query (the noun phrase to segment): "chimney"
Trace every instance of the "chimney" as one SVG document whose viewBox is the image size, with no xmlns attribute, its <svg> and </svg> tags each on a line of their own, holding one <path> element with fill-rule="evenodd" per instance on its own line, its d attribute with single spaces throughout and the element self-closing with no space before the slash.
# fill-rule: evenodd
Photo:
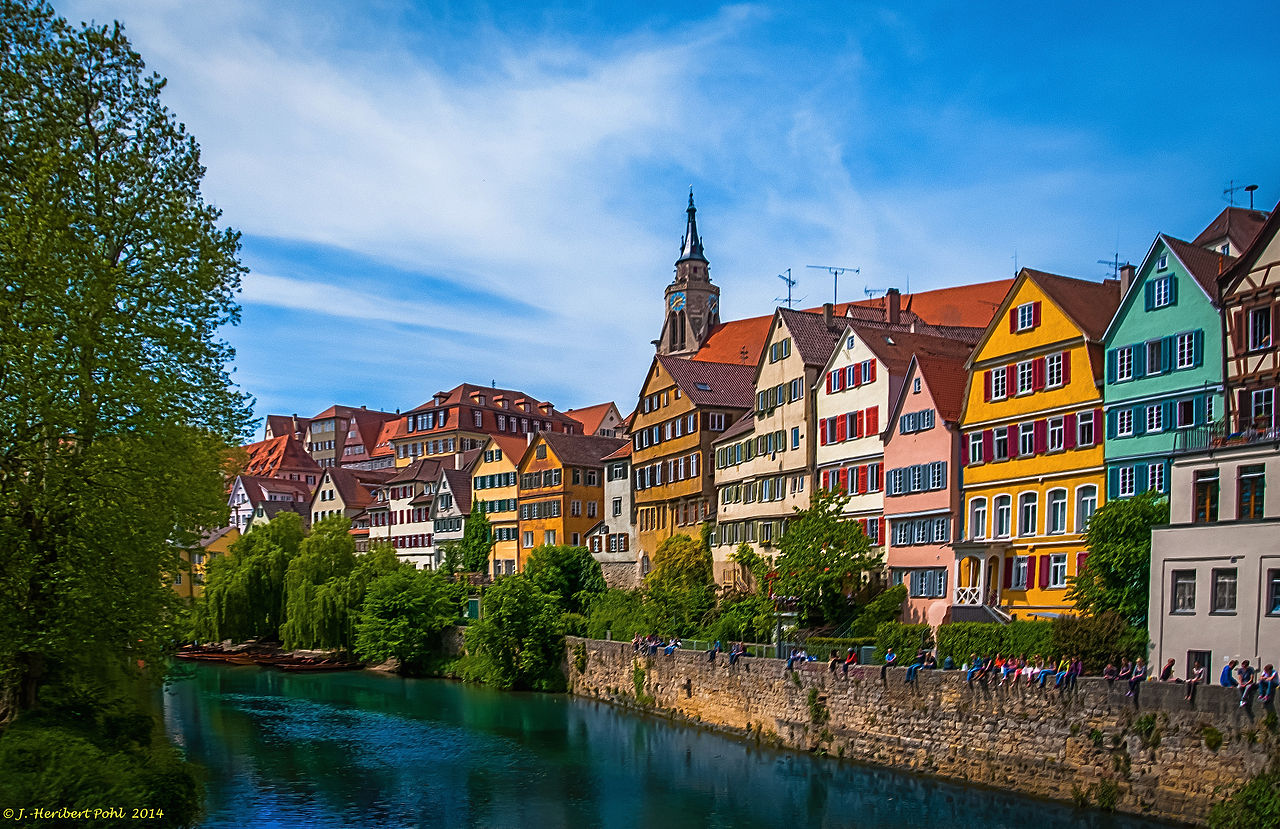
<svg viewBox="0 0 1280 829">
<path fill-rule="evenodd" d="M 1137 269 L 1132 264 L 1126 263 L 1119 268 L 1119 279 L 1120 293 L 1122 297 L 1127 294 L 1129 288 L 1133 281 Z"/>
<path fill-rule="evenodd" d="M 833 303 L 824 303 L 823 308 L 823 319 L 825 327 L 830 328 L 832 324 L 834 309 Z"/>
<path fill-rule="evenodd" d="M 885 304 L 885 323 L 895 325 L 900 323 L 900 314 L 901 308 L 899 291 L 895 288 L 889 288 L 886 293 Z"/>
</svg>

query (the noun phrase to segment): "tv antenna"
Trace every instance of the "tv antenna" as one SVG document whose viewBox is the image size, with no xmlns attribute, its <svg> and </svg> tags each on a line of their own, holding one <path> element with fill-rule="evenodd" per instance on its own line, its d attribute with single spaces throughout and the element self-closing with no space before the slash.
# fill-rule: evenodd
<svg viewBox="0 0 1280 829">
<path fill-rule="evenodd" d="M 792 288 L 798 283 L 792 277 L 790 268 L 787 268 L 785 276 L 781 274 L 777 275 L 777 278 L 782 279 L 787 286 L 787 295 L 785 299 L 788 309 L 791 309 L 793 305 Z M 780 297 L 773 300 L 777 303 L 785 301 Z"/>
<path fill-rule="evenodd" d="M 833 275 L 833 303 L 838 303 L 838 277 L 842 274 L 848 272 L 859 274 L 861 268 L 852 267 L 836 266 L 806 265 L 807 268 L 826 270 Z"/>
<path fill-rule="evenodd" d="M 1254 184 L 1246 185 L 1236 185 L 1233 178 L 1223 191 L 1224 198 L 1229 201 L 1230 206 L 1235 206 L 1235 194 L 1242 190 L 1249 193 L 1250 203 L 1250 209 L 1253 209 L 1253 193 L 1258 189 L 1258 185 Z"/>
<path fill-rule="evenodd" d="M 864 287 L 864 295 L 871 298 L 887 293 L 887 289 L 880 288 Z"/>
<path fill-rule="evenodd" d="M 1095 260 L 1099 264 L 1106 265 L 1110 267 L 1112 271 L 1112 278 L 1118 279 L 1119 271 L 1121 264 L 1119 260 L 1119 255 L 1118 251 L 1119 243 L 1119 232 L 1117 232 L 1116 246 L 1111 260 Z M 1123 264 L 1129 264 L 1127 261 Z"/>
</svg>

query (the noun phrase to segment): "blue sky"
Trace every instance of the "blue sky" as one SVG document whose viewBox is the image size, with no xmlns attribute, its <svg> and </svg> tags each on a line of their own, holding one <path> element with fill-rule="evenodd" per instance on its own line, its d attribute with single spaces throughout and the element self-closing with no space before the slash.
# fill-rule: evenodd
<svg viewBox="0 0 1280 829">
<path fill-rule="evenodd" d="M 1277 152 L 1280 6 L 1246 3 L 1211 12 L 1201 3 L 1071 5 L 1071 9 L 972 3 L 518 4 L 81 0 L 55 5 L 70 19 L 120 20 L 151 68 L 169 79 L 165 101 L 203 145 L 206 195 L 244 235 L 243 323 L 225 334 L 237 350 L 235 379 L 257 399 L 257 412 L 314 414 L 335 402 L 403 410 L 463 381 L 515 386 L 566 409 L 612 399 L 629 412 L 661 325 L 663 289 L 672 276 L 690 184 L 725 318 L 769 314 L 785 287 L 775 276 L 790 267 L 807 306 L 831 299 L 831 278 L 806 264 L 859 266 L 840 280 L 841 300 L 861 298 L 864 287 L 924 289 L 1004 277 L 1018 264 L 1091 279 L 1107 274 L 1099 259 L 1141 260 L 1157 231 L 1190 239 L 1222 209 L 1227 181 L 1259 184 L 1255 203 L 1269 210 L 1280 198 Z"/>
</svg>

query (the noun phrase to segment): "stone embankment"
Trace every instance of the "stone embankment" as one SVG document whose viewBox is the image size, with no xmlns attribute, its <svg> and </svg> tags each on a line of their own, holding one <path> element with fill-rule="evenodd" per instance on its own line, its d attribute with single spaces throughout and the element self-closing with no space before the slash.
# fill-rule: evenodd
<svg viewBox="0 0 1280 829">
<path fill-rule="evenodd" d="M 566 670 L 572 693 L 680 717 L 793 749 L 821 752 L 858 762 L 1022 792 L 1029 795 L 1201 824 L 1212 806 L 1262 770 L 1280 750 L 1275 707 L 1255 702 L 1241 709 L 1238 692 L 1216 687 L 1199 687 L 1193 705 L 1185 701 L 1183 684 L 1144 683 L 1137 701 L 1126 696 L 1127 684 L 1085 677 L 1067 694 L 1020 684 L 1002 687 L 995 681 L 968 686 L 963 672 L 921 671 L 915 684 L 904 683 L 905 668 L 890 669 L 882 685 L 880 667 L 855 668 L 847 679 L 829 673 L 825 663 L 811 663 L 787 673 L 784 660 L 748 659 L 730 667 L 725 653 L 710 662 L 706 652 L 676 650 L 675 654 L 637 654 L 630 643 L 568 638 Z"/>
</svg>

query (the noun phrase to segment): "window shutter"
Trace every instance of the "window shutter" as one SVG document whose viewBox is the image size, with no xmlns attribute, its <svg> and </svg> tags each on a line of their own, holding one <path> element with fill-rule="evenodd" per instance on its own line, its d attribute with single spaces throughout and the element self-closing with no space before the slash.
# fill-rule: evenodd
<svg viewBox="0 0 1280 829">
<path fill-rule="evenodd" d="M 1202 329 L 1198 329 L 1193 332 L 1193 354 L 1192 367 L 1199 367 L 1203 361 L 1203 349 L 1204 333 Z"/>
<path fill-rule="evenodd" d="M 1137 406 L 1132 409 L 1133 431 L 1133 435 L 1137 436 L 1146 434 L 1146 415 L 1145 406 Z"/>
<path fill-rule="evenodd" d="M 854 387 L 860 386 L 863 381 L 861 374 L 861 363 L 856 363 L 851 367 Z"/>
<path fill-rule="evenodd" d="M 1236 410 L 1236 417 L 1239 430 L 1246 428 L 1251 418 L 1251 413 L 1249 403 L 1249 393 L 1245 388 L 1237 389 Z"/>
<path fill-rule="evenodd" d="M 864 378 L 864 383 L 874 382 L 876 378 L 876 360 L 873 359 L 868 362 L 869 376 Z"/>
<path fill-rule="evenodd" d="M 1046 365 L 1046 361 L 1044 357 L 1039 357 L 1032 360 L 1032 387 L 1033 391 L 1042 391 L 1045 385 Z"/>
<path fill-rule="evenodd" d="M 864 465 L 857 467 L 857 491 L 860 493 L 864 493 L 868 491 L 868 467 Z"/>
<path fill-rule="evenodd" d="M 1147 366 L 1146 362 L 1147 356 L 1147 349 L 1145 343 L 1140 343 L 1132 348 L 1133 356 L 1133 375 L 1134 379 L 1138 379 L 1147 375 Z"/>
<path fill-rule="evenodd" d="M 838 487 L 848 493 L 849 491 L 848 468 L 842 468 L 837 471 Z"/>
<path fill-rule="evenodd" d="M 1007 590 L 1011 589 L 1013 582 L 1014 558 L 1004 558 L 1001 560 L 1003 568 L 1003 588 Z"/>
<path fill-rule="evenodd" d="M 1165 401 L 1162 406 L 1162 418 L 1163 428 L 1167 431 L 1171 431 L 1177 428 L 1176 419 L 1176 404 L 1172 401 Z"/>
<path fill-rule="evenodd" d="M 1011 364 L 1005 367 L 1006 377 L 1006 397 L 1013 397 L 1017 388 L 1016 383 L 1016 365 Z"/>
<path fill-rule="evenodd" d="M 1028 588 L 1035 584 L 1036 564 L 1036 560 L 1034 556 L 1029 556 L 1027 563 L 1027 581 L 1026 583 Z"/>
<path fill-rule="evenodd" d="M 1119 467 L 1112 466 L 1107 469 L 1107 491 L 1106 495 L 1108 499 L 1113 499 L 1118 497 L 1119 487 Z"/>
<path fill-rule="evenodd" d="M 1172 306 L 1177 304 L 1178 280 L 1171 275 L 1169 278 L 1169 304 Z"/>
<path fill-rule="evenodd" d="M 821 488 L 825 490 L 830 490 L 829 481 L 829 470 L 824 470 L 820 474 Z"/>
<path fill-rule="evenodd" d="M 1093 439 L 1089 446 L 1097 446 L 1101 441 L 1101 432 L 1103 420 L 1103 409 L 1100 407 L 1093 410 L 1093 422 L 1094 424 Z"/>
<path fill-rule="evenodd" d="M 1086 550 L 1077 554 L 1076 576 L 1078 576 L 1083 573 L 1085 568 L 1087 559 L 1089 555 L 1089 551 Z"/>
<path fill-rule="evenodd" d="M 1043 589 L 1048 587 L 1050 578 L 1050 555 L 1041 555 L 1039 565 L 1040 570 L 1039 575 L 1039 586 Z"/>
<path fill-rule="evenodd" d="M 960 438 L 960 453 L 961 465 L 967 467 L 969 464 L 968 435 L 962 434 Z"/>
<path fill-rule="evenodd" d="M 1163 338 L 1161 348 L 1161 370 L 1164 372 L 1169 372 L 1175 364 L 1174 359 L 1174 352 L 1176 344 L 1176 339 L 1173 335 Z"/>
<path fill-rule="evenodd" d="M 1149 464 L 1145 463 L 1134 464 L 1135 494 L 1140 494 L 1148 491 L 1149 471 Z"/>
<path fill-rule="evenodd" d="M 1203 425 L 1206 421 L 1206 397 L 1202 395 L 1197 395 L 1192 402 L 1192 425 Z"/>
<path fill-rule="evenodd" d="M 826 426 L 827 422 L 827 418 L 820 418 L 818 424 L 818 428 L 820 441 L 820 445 L 827 445 L 827 431 Z"/>
<path fill-rule="evenodd" d="M 1032 302 L 1032 327 L 1038 327 L 1041 323 L 1041 302 L 1037 300 Z"/>
<path fill-rule="evenodd" d="M 943 461 L 939 462 L 940 468 L 940 475 L 941 487 L 939 488 L 945 489 L 947 485 L 947 462 Z"/>
<path fill-rule="evenodd" d="M 1009 313 L 1009 329 L 1010 333 L 1016 333 L 1017 329 L 1017 309 L 1015 308 L 1011 309 Z"/>
<path fill-rule="evenodd" d="M 833 389 L 833 379 L 832 381 L 833 372 L 826 372 L 826 391 L 829 395 Z"/>
<path fill-rule="evenodd" d="M 1043 454 L 1047 448 L 1047 420 L 1040 419 L 1033 422 L 1033 446 L 1035 454 Z"/>
<path fill-rule="evenodd" d="M 987 369 L 984 373 L 984 402 L 990 402 L 992 398 L 992 371 Z"/>
<path fill-rule="evenodd" d="M 1234 353 L 1239 354 L 1243 352 L 1244 348 L 1244 322 L 1242 310 L 1236 310 L 1231 313 L 1230 320 L 1230 334 Z"/>
<path fill-rule="evenodd" d="M 860 438 L 866 435 L 865 410 L 860 410 L 855 413 L 851 413 L 850 416 L 853 421 L 853 431 L 856 436 Z"/>
<path fill-rule="evenodd" d="M 1061 362 L 1062 372 L 1062 385 L 1066 387 L 1070 382 L 1071 354 L 1071 350 L 1066 350 L 1062 352 Z"/>
<path fill-rule="evenodd" d="M 1115 439 L 1117 436 L 1117 423 L 1118 415 L 1117 410 L 1113 410 L 1107 413 L 1106 422 L 1106 435 L 1107 439 Z"/>
<path fill-rule="evenodd" d="M 873 435 L 879 433 L 878 424 L 878 405 L 867 409 L 866 422 L 866 435 Z"/>
<path fill-rule="evenodd" d="M 1144 285 L 1144 311 L 1150 311 L 1154 308 L 1155 296 L 1155 280 L 1148 280 Z"/>
<path fill-rule="evenodd" d="M 840 416 L 836 422 L 836 442 L 842 442 L 848 439 L 848 420 L 847 416 Z"/>
<path fill-rule="evenodd" d="M 1067 450 L 1074 449 L 1076 444 L 1077 422 L 1077 417 L 1075 413 L 1069 413 L 1064 418 L 1063 448 Z"/>
<path fill-rule="evenodd" d="M 982 432 L 982 436 L 983 456 L 984 462 L 990 462 L 994 459 L 993 455 L 994 437 L 993 430 L 988 429 Z"/>
<path fill-rule="evenodd" d="M 1112 349 L 1107 352 L 1106 379 L 1107 383 L 1115 383 L 1117 376 L 1117 349 Z"/>
</svg>

